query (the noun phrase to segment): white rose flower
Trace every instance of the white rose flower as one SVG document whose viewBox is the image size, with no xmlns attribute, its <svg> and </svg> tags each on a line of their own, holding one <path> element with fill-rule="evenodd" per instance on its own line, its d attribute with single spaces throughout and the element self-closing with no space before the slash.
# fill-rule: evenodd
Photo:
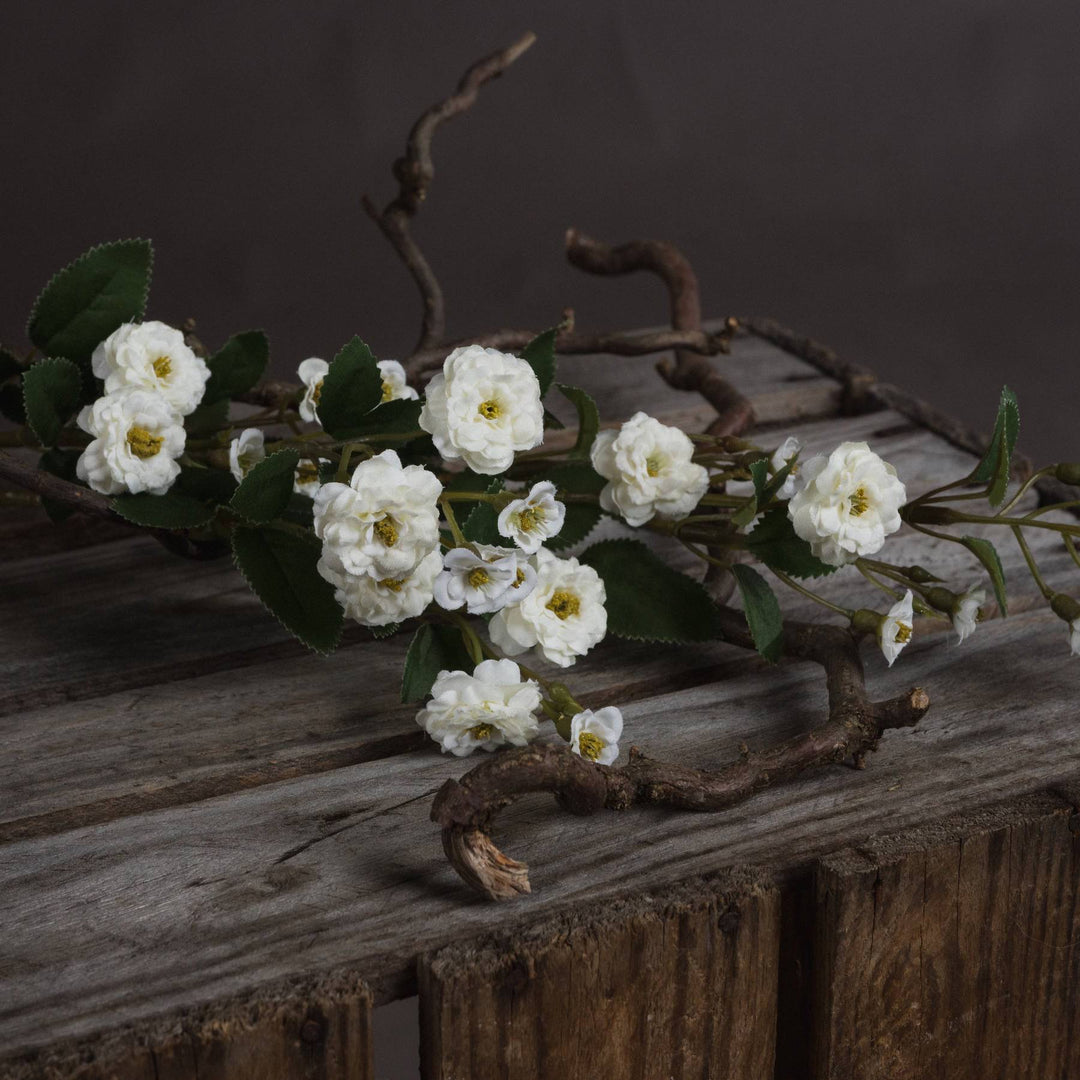
<svg viewBox="0 0 1080 1080">
<path fill-rule="evenodd" d="M 178 416 L 189 415 L 201 402 L 210 372 L 204 360 L 196 355 L 185 342 L 182 332 L 161 322 L 150 321 L 141 323 L 128 323 L 121 326 L 95 348 L 91 360 L 93 374 L 104 381 L 106 396 L 128 387 L 140 388 L 158 393 Z"/>
<path fill-rule="evenodd" d="M 184 453 L 185 432 L 178 416 L 165 399 L 154 391 L 131 387 L 108 394 L 82 409 L 77 419 L 79 428 L 95 437 L 77 460 L 76 475 L 94 490 L 112 496 L 121 492 L 165 494 L 181 471 L 176 459 Z"/>
<path fill-rule="evenodd" d="M 320 399 L 323 381 L 329 370 L 329 364 L 324 360 L 312 357 L 305 360 L 299 365 L 297 372 L 298 376 L 305 387 L 305 392 L 298 408 L 299 413 L 302 419 L 309 422 L 318 422 L 317 407 Z"/>
<path fill-rule="evenodd" d="M 490 638 L 500 649 L 514 656 L 537 645 L 544 658 L 562 667 L 569 666 L 605 637 L 607 623 L 604 582 L 593 568 L 579 563 L 576 558 L 560 559 L 542 547 L 535 555 L 536 583 L 531 593 L 520 604 L 500 610 L 489 623 Z"/>
<path fill-rule="evenodd" d="M 801 442 L 795 436 L 788 436 L 771 456 L 770 461 L 771 469 L 774 474 L 786 467 L 788 463 L 800 453 L 802 448 Z M 799 465 L 796 463 L 788 474 L 775 496 L 779 500 L 788 501 L 793 496 L 798 486 Z M 754 482 L 729 480 L 726 484 L 726 490 L 728 494 L 739 497 L 749 497 L 755 493 Z"/>
<path fill-rule="evenodd" d="M 433 442 L 444 460 L 463 459 L 466 465 L 477 473 L 491 475 L 503 472 L 512 464 L 515 452 L 531 449 L 543 442 L 543 411 L 539 383 L 530 365 L 520 358 L 491 349 L 475 345 L 454 349 L 447 358 L 442 371 L 434 376 L 428 385 L 419 421 L 420 427 L 432 435 Z"/>
<path fill-rule="evenodd" d="M 415 464 L 403 468 L 396 452 L 388 449 L 356 466 L 349 484 L 333 482 L 322 485 L 314 496 L 314 530 L 323 543 L 320 571 L 330 581 L 345 576 L 369 575 L 378 580 L 402 578 L 439 544 L 437 500 L 442 487 L 435 475 Z"/>
<path fill-rule="evenodd" d="M 419 616 L 433 600 L 433 583 L 442 566 L 442 559 L 438 551 L 433 551 L 421 560 L 416 567 L 396 577 L 377 578 L 371 575 L 353 576 L 328 573 L 322 561 L 318 564 L 319 573 L 336 586 L 335 597 L 347 616 L 366 626 L 382 626 Z"/>
<path fill-rule="evenodd" d="M 300 459 L 295 472 L 293 490 L 296 493 L 305 495 L 313 499 L 320 488 L 319 467 L 329 463 L 327 459 L 320 459 L 316 462 L 310 459 Z"/>
<path fill-rule="evenodd" d="M 513 500 L 498 515 L 498 530 L 500 535 L 513 540 L 525 553 L 532 554 L 546 541 L 558 534 L 564 523 L 566 510 L 565 505 L 555 499 L 556 487 L 551 481 L 542 481 L 533 485 L 526 498 Z"/>
<path fill-rule="evenodd" d="M 571 724 L 571 748 L 574 753 L 603 765 L 610 765 L 617 759 L 619 751 L 618 741 L 622 734 L 623 720 L 620 709 L 613 707 L 606 707 L 596 711 L 586 709 L 573 717 Z"/>
<path fill-rule="evenodd" d="M 536 580 L 535 571 L 519 552 L 512 549 L 476 544 L 476 553 L 465 547 L 452 548 L 444 557 L 443 570 L 434 583 L 435 601 L 446 610 L 456 610 L 464 605 L 470 614 L 483 614 L 496 612 L 510 604 L 519 603 L 531 592 Z"/>
<path fill-rule="evenodd" d="M 913 600 L 912 593 L 909 589 L 900 601 L 893 605 L 879 625 L 878 633 L 879 645 L 890 668 L 911 637 L 913 626 Z"/>
<path fill-rule="evenodd" d="M 540 706 L 541 694 L 537 683 L 532 680 L 523 681 L 517 664 L 508 659 L 482 661 L 471 675 L 463 671 L 441 671 L 433 684 L 431 699 L 415 719 L 435 741 L 440 742 L 443 752 L 466 757 L 479 747 L 489 752 L 504 744 L 523 746 L 537 736 L 539 728 L 535 713 Z"/>
<path fill-rule="evenodd" d="M 382 403 L 394 400 L 416 400 L 419 396 L 417 391 L 408 385 L 406 373 L 401 363 L 395 360 L 384 360 L 377 363 L 382 379 Z"/>
<path fill-rule="evenodd" d="M 838 566 L 875 553 L 884 545 L 885 537 L 901 527 L 899 510 L 906 500 L 905 485 L 898 479 L 895 469 L 870 450 L 866 442 L 844 442 L 827 457 L 819 455 L 804 463 L 801 469 L 803 484 L 788 503 L 788 513 L 797 534 L 809 543 L 814 554 L 828 565 Z"/>
<path fill-rule="evenodd" d="M 600 505 L 609 513 L 621 515 L 631 526 L 640 526 L 657 516 L 668 519 L 681 519 L 691 512 L 708 489 L 709 473 L 703 466 L 692 462 L 693 443 L 682 430 L 662 424 L 642 411 L 638 412 L 617 431 L 605 431 L 598 434 L 591 449 L 591 461 L 597 472 L 609 481 L 600 493 Z"/>
<path fill-rule="evenodd" d="M 266 457 L 265 448 L 265 436 L 261 429 L 255 428 L 243 429 L 240 435 L 232 440 L 229 451 L 229 467 L 234 478 L 239 482 L 243 480 L 249 471 Z"/>
<path fill-rule="evenodd" d="M 986 593 L 984 589 L 972 586 L 959 596 L 955 609 L 951 613 L 952 625 L 958 636 L 958 643 L 962 643 L 976 628 L 980 607 L 986 600 Z"/>
</svg>

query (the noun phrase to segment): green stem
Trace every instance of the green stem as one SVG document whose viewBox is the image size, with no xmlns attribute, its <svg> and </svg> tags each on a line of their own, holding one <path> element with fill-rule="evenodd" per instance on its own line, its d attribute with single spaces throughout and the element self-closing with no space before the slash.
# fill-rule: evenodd
<svg viewBox="0 0 1080 1080">
<path fill-rule="evenodd" d="M 854 612 L 831 602 L 801 585 L 786 574 L 771 567 L 769 568 L 773 574 L 781 581 L 789 587 L 817 603 L 849 619 L 853 616 Z"/>
<path fill-rule="evenodd" d="M 439 500 L 456 545 L 467 548 L 475 553 L 476 549 L 465 537 L 458 523 L 452 508 L 450 500 L 446 498 L 446 493 L 444 493 Z"/>
<path fill-rule="evenodd" d="M 869 568 L 862 559 L 858 559 L 855 564 L 861 574 L 871 583 L 886 593 L 894 600 L 900 599 L 899 591 L 887 585 L 874 576 Z"/>
<path fill-rule="evenodd" d="M 1036 583 L 1043 595 L 1047 600 L 1051 599 L 1054 591 L 1047 586 L 1038 569 L 1037 565 L 1019 526 L 1014 526 L 1012 530 L 1030 571 Z"/>
<path fill-rule="evenodd" d="M 999 515 L 1005 515 L 1013 508 L 1033 485 L 1041 478 L 1055 471 L 1055 466 L 1048 466 L 1036 472 L 1023 483 L 1011 499 L 998 512 Z"/>
<path fill-rule="evenodd" d="M 1076 564 L 1080 568 L 1080 553 L 1071 537 L 1066 536 L 1064 540 L 1066 548 Z"/>
</svg>

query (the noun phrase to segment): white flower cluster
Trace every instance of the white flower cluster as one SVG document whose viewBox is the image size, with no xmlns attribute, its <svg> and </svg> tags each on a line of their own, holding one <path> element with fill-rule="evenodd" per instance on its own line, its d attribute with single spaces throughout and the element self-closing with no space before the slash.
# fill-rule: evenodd
<svg viewBox="0 0 1080 1080">
<path fill-rule="evenodd" d="M 181 470 L 177 460 L 185 450 L 183 419 L 200 404 L 210 372 L 205 363 L 185 342 L 181 332 L 163 323 L 151 322 L 123 324 L 93 351 L 91 362 L 93 374 L 104 381 L 105 394 L 80 412 L 76 423 L 93 438 L 77 461 L 76 475 L 93 489 L 109 496 L 125 492 L 162 494 L 170 488 Z"/>
</svg>

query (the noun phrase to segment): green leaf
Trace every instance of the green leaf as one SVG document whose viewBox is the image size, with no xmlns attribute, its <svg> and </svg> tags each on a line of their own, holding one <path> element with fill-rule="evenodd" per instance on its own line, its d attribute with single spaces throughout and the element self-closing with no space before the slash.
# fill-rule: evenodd
<svg viewBox="0 0 1080 1080">
<path fill-rule="evenodd" d="M 15 354 L 3 346 L 0 346 L 0 382 L 3 382 L 20 374 L 24 367 Z"/>
<path fill-rule="evenodd" d="M 579 388 L 558 383 L 558 390 L 575 406 L 578 416 L 578 437 L 574 447 L 569 453 L 568 457 L 589 460 L 590 450 L 598 432 L 600 419 L 598 409 L 592 397 L 585 391 Z"/>
<path fill-rule="evenodd" d="M 185 467 L 181 471 L 173 490 L 178 490 L 200 501 L 223 505 L 228 504 L 237 487 L 237 482 L 230 472 L 221 469 L 207 468 Z"/>
<path fill-rule="evenodd" d="M 772 568 L 797 578 L 815 578 L 834 573 L 838 568 L 824 563 L 813 554 L 809 544 L 795 533 L 785 508 L 778 507 L 765 513 L 759 523 L 746 538 L 747 549 L 760 561 Z"/>
<path fill-rule="evenodd" d="M 250 469 L 232 496 L 229 506 L 253 524 L 265 524 L 280 516 L 288 506 L 293 490 L 294 474 L 299 461 L 299 455 L 295 450 L 285 449 L 271 454 Z"/>
<path fill-rule="evenodd" d="M 228 426 L 230 403 L 229 398 L 222 398 L 208 403 L 204 398 L 203 402 L 184 419 L 183 423 L 188 436 L 195 438 L 209 437 Z"/>
<path fill-rule="evenodd" d="M 213 519 L 216 509 L 202 501 L 174 488 L 160 496 L 147 493 L 117 495 L 112 502 L 112 507 L 118 514 L 134 524 L 165 529 L 188 529 L 200 527 Z"/>
<path fill-rule="evenodd" d="M 543 425 L 545 429 L 551 429 L 560 430 L 565 429 L 566 425 L 554 414 L 545 407 L 543 415 Z"/>
<path fill-rule="evenodd" d="M 153 255 L 151 243 L 145 240 L 127 240 L 105 244 L 91 249 L 58 273 L 51 279 L 33 305 L 27 330 L 30 339 L 45 355 L 66 357 L 78 361 L 87 361 L 95 347 L 122 324 L 142 320 L 149 288 Z"/>
<path fill-rule="evenodd" d="M 54 448 L 46 451 L 39 460 L 38 468 L 69 482 L 77 482 L 76 465 L 82 451 L 75 449 L 66 449 Z M 59 523 L 67 519 L 75 511 L 72 507 L 43 495 L 41 500 L 43 508 L 53 522 Z"/>
<path fill-rule="evenodd" d="M 479 502 L 475 504 L 462 525 L 462 531 L 466 539 L 474 543 L 505 546 L 508 541 L 498 532 L 498 515 L 492 503 Z M 499 477 L 489 480 L 485 491 L 489 494 L 495 494 L 503 489 L 503 480 Z"/>
<path fill-rule="evenodd" d="M 351 438 L 363 432 L 363 417 L 380 404 L 382 396 L 382 378 L 373 353 L 359 337 L 354 337 L 335 357 L 323 382 L 318 405 L 318 416 L 324 430 L 337 440 Z"/>
<path fill-rule="evenodd" d="M 418 429 L 419 418 L 423 403 L 419 400 L 407 400 L 399 399 L 380 404 L 361 418 L 357 426 L 357 432 L 360 436 L 415 433 Z M 320 418 L 322 414 L 320 405 Z"/>
<path fill-rule="evenodd" d="M 527 344 L 521 352 L 521 358 L 530 364 L 539 381 L 541 398 L 545 395 L 554 379 L 556 367 L 554 350 L 557 328 L 552 328 L 540 334 Z"/>
<path fill-rule="evenodd" d="M 672 569 L 638 540 L 620 539 L 599 542 L 580 555 L 580 560 L 596 569 L 605 583 L 609 633 L 633 640 L 673 643 L 686 643 L 710 640 L 718 637 L 717 614 L 712 601 L 700 583 Z"/>
<path fill-rule="evenodd" d="M 1008 387 L 1003 387 L 993 434 L 989 448 L 970 478 L 974 484 L 990 483 L 988 500 L 995 507 L 1003 501 L 1011 475 L 1011 460 L 1018 435 L 1020 418 L 1017 397 Z"/>
<path fill-rule="evenodd" d="M 769 463 L 768 459 L 763 458 L 750 463 L 749 468 L 754 486 L 755 497 L 758 504 L 763 503 L 768 483 L 768 473 Z"/>
<path fill-rule="evenodd" d="M 332 653 L 340 637 L 344 613 L 334 597 L 334 587 L 318 574 L 317 565 L 321 552 L 321 542 L 312 534 L 301 534 L 274 529 L 239 526 L 234 530 L 232 543 L 235 563 L 260 601 L 290 632 L 311 649 L 324 654 Z"/>
<path fill-rule="evenodd" d="M 557 535 L 546 542 L 545 546 L 553 551 L 560 551 L 583 541 L 600 521 L 602 513 L 598 503 L 585 503 L 567 502 L 563 527 Z M 543 478 L 555 484 L 559 492 L 578 494 L 598 494 L 607 482 L 588 463 L 580 462 L 557 467 L 548 471 Z"/>
<path fill-rule="evenodd" d="M 252 388 L 263 375 L 269 358 L 269 339 L 262 330 L 252 330 L 233 335 L 207 362 L 210 373 L 202 401 L 204 406 L 242 393 Z"/>
<path fill-rule="evenodd" d="M 21 381 L 0 385 L 0 414 L 13 423 L 23 426 L 27 421 L 22 390 Z"/>
<path fill-rule="evenodd" d="M 769 662 L 774 663 L 781 657 L 783 649 L 783 627 L 779 604 L 769 584 L 756 570 L 744 564 L 734 563 L 731 569 L 739 588 L 748 625 L 757 650 Z"/>
<path fill-rule="evenodd" d="M 65 359 L 43 359 L 30 367 L 23 376 L 23 396 L 27 421 L 41 443 L 47 447 L 55 444 L 63 428 L 79 406 L 82 394 L 82 374 L 75 364 Z"/>
<path fill-rule="evenodd" d="M 1003 568 L 998 554 L 994 545 L 988 540 L 964 535 L 960 540 L 980 561 L 988 573 L 999 608 L 1003 617 L 1008 615 L 1007 595 Z"/>
<path fill-rule="evenodd" d="M 425 624 L 418 629 L 411 642 L 406 656 L 403 673 L 401 693 L 402 702 L 420 701 L 427 698 L 438 675 L 442 670 L 473 672 L 474 665 L 458 629 L 452 626 Z"/>
</svg>

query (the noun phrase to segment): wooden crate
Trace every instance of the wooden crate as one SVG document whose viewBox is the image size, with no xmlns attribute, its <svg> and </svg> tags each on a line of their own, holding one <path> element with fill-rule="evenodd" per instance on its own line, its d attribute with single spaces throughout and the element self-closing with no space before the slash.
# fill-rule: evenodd
<svg viewBox="0 0 1080 1080">
<path fill-rule="evenodd" d="M 988 622 L 961 648 L 922 628 L 893 670 L 869 656 L 869 681 L 877 698 L 924 684 L 934 707 L 915 730 L 889 731 L 865 772 L 836 765 L 717 815 L 698 816 L 646 810 L 573 819 L 542 797 L 525 799 L 498 819 L 497 843 L 532 866 L 533 895 L 499 906 L 472 895 L 449 868 L 428 815 L 435 791 L 469 764 L 440 755 L 396 698 L 404 641 L 367 645 L 358 629 L 331 660 L 309 657 L 255 602 L 227 560 L 200 565 L 173 559 L 150 539 L 72 524 L 60 531 L 28 518 L 5 528 L 0 587 L 0 1075 L 11 1078 L 370 1078 L 372 1005 L 418 993 L 425 1077 L 485 1077 L 1071 1078 L 1080 1076 L 1080 841 L 1074 807 L 1080 772 L 1077 708 L 1080 666 L 1069 658 L 1062 624 L 1042 606 L 1011 547 L 1000 547 L 1015 600 L 1009 620 Z M 569 673 L 582 701 L 623 707 L 628 738 L 656 756 L 710 767 L 803 730 L 823 713 L 824 689 L 818 669 L 795 663 L 767 672 L 755 657 L 717 644 L 682 651 L 605 643 Z M 796 432 L 811 451 L 866 438 L 916 491 L 971 466 L 972 440 L 957 425 L 775 327 L 762 326 L 717 362 L 754 404 L 764 444 Z M 709 408 L 659 382 L 647 360 L 581 359 L 562 362 L 562 377 L 595 393 L 607 418 L 647 411 L 696 428 L 708 423 Z M 957 567 L 954 552 L 905 531 L 889 542 L 893 560 Z M 1068 580 L 1068 555 L 1038 537 L 1032 543 L 1051 583 Z M 877 597 L 850 572 L 825 581 L 821 591 L 873 605 Z M 817 616 L 795 595 L 783 599 L 790 615 Z M 974 561 L 956 572 L 961 586 L 980 577 Z"/>
</svg>

